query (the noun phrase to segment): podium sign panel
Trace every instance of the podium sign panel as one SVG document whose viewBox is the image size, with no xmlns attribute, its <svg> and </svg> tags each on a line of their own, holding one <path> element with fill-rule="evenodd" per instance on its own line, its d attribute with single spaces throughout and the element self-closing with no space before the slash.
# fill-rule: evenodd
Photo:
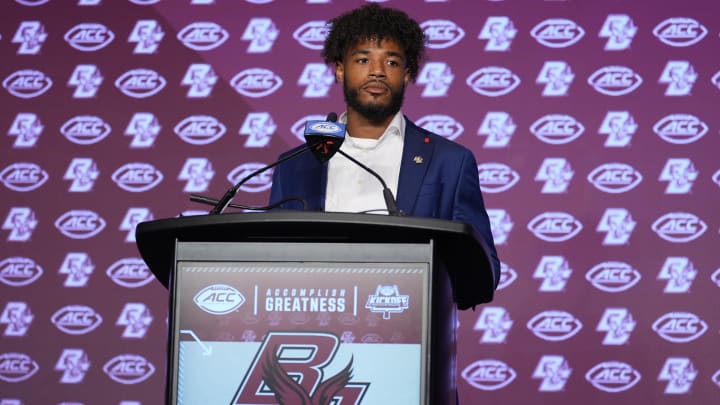
<svg viewBox="0 0 720 405">
<path fill-rule="evenodd" d="M 427 404 L 430 396 L 428 367 L 432 295 L 432 244 L 223 242 L 178 242 L 171 288 L 172 296 L 168 396 L 170 404 L 277 404 L 276 394 L 286 403 L 317 403 L 324 395 L 328 404 Z"/>
</svg>

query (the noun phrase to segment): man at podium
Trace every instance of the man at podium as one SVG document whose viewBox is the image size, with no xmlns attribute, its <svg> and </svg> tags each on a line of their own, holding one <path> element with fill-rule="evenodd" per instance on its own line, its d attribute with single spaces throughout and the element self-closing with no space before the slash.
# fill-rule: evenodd
<svg viewBox="0 0 720 405">
<path fill-rule="evenodd" d="M 402 113 L 401 109 L 407 84 L 416 80 L 425 55 L 425 36 L 419 24 L 404 12 L 370 3 L 329 20 L 331 27 L 322 51 L 325 63 L 334 66 L 336 81 L 342 85 L 346 108 L 337 121 L 344 130 L 329 142 L 339 148 L 335 154 L 329 153 L 325 144 L 325 156 L 305 154 L 286 161 L 274 170 L 270 204 L 290 198 L 298 198 L 280 205 L 284 209 L 303 209 L 300 199 L 311 210 L 325 211 L 383 213 L 421 217 L 430 217 L 461 222 L 472 225 L 484 241 L 495 277 L 499 281 L 500 265 L 478 179 L 477 163 L 472 152 L 463 146 L 417 126 Z M 314 129 L 306 127 L 306 139 L 312 139 Z M 282 155 L 287 156 L 307 146 L 303 145 Z M 335 121 L 336 115 L 332 112 L 327 121 Z"/>
</svg>

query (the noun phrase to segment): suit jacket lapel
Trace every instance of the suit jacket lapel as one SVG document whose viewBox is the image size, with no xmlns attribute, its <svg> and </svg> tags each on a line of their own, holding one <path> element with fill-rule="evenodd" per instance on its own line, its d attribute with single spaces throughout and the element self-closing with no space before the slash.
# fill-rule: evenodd
<svg viewBox="0 0 720 405">
<path fill-rule="evenodd" d="M 430 163 L 434 149 L 433 143 L 424 141 L 427 139 L 417 126 L 406 118 L 406 124 L 403 151 L 400 171 L 397 195 L 396 197 L 399 209 L 408 214 L 412 214 L 414 210 L 414 205 L 418 195 L 424 178 Z"/>
</svg>

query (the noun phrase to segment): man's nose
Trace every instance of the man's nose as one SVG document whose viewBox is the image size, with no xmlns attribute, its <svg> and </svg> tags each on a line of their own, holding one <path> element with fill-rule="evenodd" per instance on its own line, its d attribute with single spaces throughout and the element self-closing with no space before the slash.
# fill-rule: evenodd
<svg viewBox="0 0 720 405">
<path fill-rule="evenodd" d="M 377 61 L 372 61 L 370 62 L 370 66 L 369 75 L 372 77 L 385 77 L 385 65 L 383 62 Z"/>
</svg>

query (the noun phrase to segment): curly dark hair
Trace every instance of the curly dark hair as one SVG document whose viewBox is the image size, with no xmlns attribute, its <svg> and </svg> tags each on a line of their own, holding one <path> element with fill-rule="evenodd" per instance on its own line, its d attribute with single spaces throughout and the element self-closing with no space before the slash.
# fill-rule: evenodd
<svg viewBox="0 0 720 405">
<path fill-rule="evenodd" d="M 329 20 L 330 31 L 325 41 L 322 53 L 325 63 L 329 65 L 342 62 L 346 52 L 350 47 L 361 41 L 391 39 L 396 41 L 404 50 L 410 79 L 415 82 L 420 67 L 425 57 L 425 49 L 426 37 L 419 24 L 404 12 L 396 9 L 382 7 L 375 3 L 369 3 Z"/>
</svg>

